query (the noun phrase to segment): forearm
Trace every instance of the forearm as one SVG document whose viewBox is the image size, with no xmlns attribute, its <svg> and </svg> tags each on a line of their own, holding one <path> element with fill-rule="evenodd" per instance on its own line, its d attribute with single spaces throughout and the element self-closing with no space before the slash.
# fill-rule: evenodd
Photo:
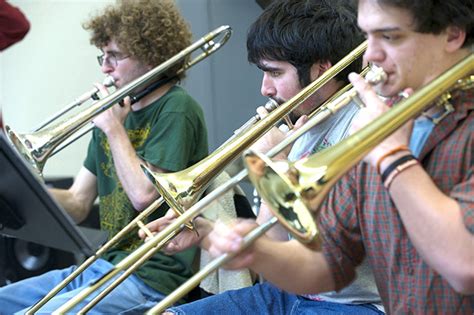
<svg viewBox="0 0 474 315">
<path fill-rule="evenodd" d="M 73 219 L 77 223 L 82 222 L 87 216 L 90 211 L 90 206 L 85 203 L 81 202 L 76 199 L 71 191 L 62 189 L 49 188 L 49 192 L 53 195 L 54 199 L 60 204 Z"/>
<path fill-rule="evenodd" d="M 277 240 L 284 241 L 288 241 L 289 237 L 288 231 L 284 228 L 281 224 L 277 223 L 265 234 L 272 239 Z M 272 211 L 270 209 L 265 202 L 262 201 L 256 222 L 260 225 L 268 221 L 274 216 Z"/>
<path fill-rule="evenodd" d="M 273 241 L 267 237 L 263 237 L 255 243 L 256 249 L 251 269 L 260 274 L 266 279 L 273 283 L 284 290 L 298 294 L 313 294 L 322 292 L 333 291 L 336 287 L 328 264 L 322 253 L 318 251 L 311 250 L 295 240 L 285 242 Z"/>
<path fill-rule="evenodd" d="M 151 182 L 146 176 L 140 166 L 142 162 L 137 155 L 133 147 L 123 126 L 115 128 L 107 134 L 111 152 L 114 160 L 114 165 L 119 179 L 127 195 L 135 208 L 140 211 L 144 209 L 152 202 L 158 198 L 158 194 Z"/>
<path fill-rule="evenodd" d="M 197 231 L 199 235 L 199 239 L 198 243 L 200 247 L 201 248 L 205 250 L 209 250 L 210 244 L 208 236 L 211 231 L 212 231 L 214 224 L 213 222 L 209 220 L 202 217 L 197 217 L 194 221 Z"/>
<path fill-rule="evenodd" d="M 392 182 L 389 191 L 411 240 L 424 260 L 428 264 L 439 273 L 457 290 L 464 293 L 474 293 L 474 235 L 470 234 L 464 224 L 459 204 L 453 199 L 441 192 L 421 166 L 416 165 L 400 173 Z"/>
</svg>

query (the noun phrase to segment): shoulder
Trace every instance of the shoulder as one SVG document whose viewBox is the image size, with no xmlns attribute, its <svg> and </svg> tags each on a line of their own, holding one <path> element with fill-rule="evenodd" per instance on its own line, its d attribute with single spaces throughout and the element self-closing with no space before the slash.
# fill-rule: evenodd
<svg viewBox="0 0 474 315">
<path fill-rule="evenodd" d="M 188 115 L 201 115 L 203 114 L 201 106 L 199 104 L 186 90 L 179 86 L 174 86 L 159 100 L 163 105 L 163 113 L 178 113 Z"/>
</svg>

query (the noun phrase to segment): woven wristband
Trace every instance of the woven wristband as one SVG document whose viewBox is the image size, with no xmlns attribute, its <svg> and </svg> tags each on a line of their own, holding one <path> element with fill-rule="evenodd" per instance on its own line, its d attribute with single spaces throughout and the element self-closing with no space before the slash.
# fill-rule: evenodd
<svg viewBox="0 0 474 315">
<path fill-rule="evenodd" d="M 418 164 L 418 162 L 414 156 L 412 155 L 408 155 L 402 157 L 395 161 L 390 165 L 387 168 L 383 173 L 382 176 L 382 181 L 384 185 L 384 187 L 388 189 L 394 178 L 400 173 L 404 170 L 414 165 Z"/>
<path fill-rule="evenodd" d="M 387 152 L 381 156 L 378 160 L 376 164 L 377 173 L 380 174 L 380 167 L 383 160 L 389 156 L 401 151 L 409 151 L 409 149 L 406 145 L 402 145 L 400 146 L 395 148 Z"/>
</svg>

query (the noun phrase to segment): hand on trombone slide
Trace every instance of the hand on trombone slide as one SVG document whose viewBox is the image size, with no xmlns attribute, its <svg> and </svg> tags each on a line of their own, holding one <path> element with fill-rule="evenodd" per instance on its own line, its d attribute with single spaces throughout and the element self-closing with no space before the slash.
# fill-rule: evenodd
<svg viewBox="0 0 474 315">
<path fill-rule="evenodd" d="M 94 125 L 99 128 L 105 133 L 108 134 L 113 131 L 117 130 L 117 126 L 123 126 L 125 120 L 131 110 L 131 102 L 129 97 L 126 97 L 123 101 L 114 105 L 97 116 L 93 120 Z M 94 85 L 98 88 L 102 98 L 109 95 L 109 92 L 105 86 L 101 84 L 97 83 Z"/>
<path fill-rule="evenodd" d="M 242 251 L 244 236 L 259 226 L 253 219 L 246 219 L 238 218 L 236 219 L 225 223 L 219 220 L 215 222 L 213 230 L 208 235 L 209 246 L 208 250 L 213 257 L 218 257 L 227 253 L 238 253 L 231 261 L 224 265 L 224 268 L 229 269 L 240 269 L 248 267 L 257 261 L 254 250 L 258 244 L 266 239 L 266 236 L 262 236 L 244 250 Z"/>
<path fill-rule="evenodd" d="M 213 226 L 212 222 L 202 217 L 198 217 L 194 219 L 194 226 L 197 231 L 193 231 L 189 229 L 185 228 L 177 235 L 167 242 L 165 246 L 161 250 L 168 255 L 172 255 L 187 249 L 193 246 L 200 246 L 205 249 L 207 242 L 204 240 L 209 233 Z M 146 226 L 150 232 L 154 235 L 164 230 L 169 225 L 176 220 L 177 214 L 170 208 L 165 215 L 147 224 Z M 143 230 L 139 230 L 139 237 L 146 242 L 149 238 Z"/>
<path fill-rule="evenodd" d="M 354 119 L 350 129 L 350 134 L 354 134 L 365 126 L 390 109 L 390 108 L 377 94 L 373 86 L 369 84 L 361 77 L 358 74 L 352 73 L 349 78 L 365 106 L 361 108 Z M 400 154 L 407 154 L 413 124 L 413 120 L 409 120 L 404 126 L 393 133 L 372 150 L 364 159 L 364 161 L 375 167 L 378 163 L 387 153 L 400 148 L 406 148 L 406 150 L 400 150 L 400 152 L 392 157 L 396 157 Z M 402 95 L 401 93 L 403 99 L 414 93 L 412 89 L 405 89 Z"/>
</svg>

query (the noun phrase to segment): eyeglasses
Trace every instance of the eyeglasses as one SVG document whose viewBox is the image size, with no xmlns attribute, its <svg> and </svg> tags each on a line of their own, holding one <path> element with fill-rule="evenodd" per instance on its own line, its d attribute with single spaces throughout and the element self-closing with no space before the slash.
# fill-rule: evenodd
<svg viewBox="0 0 474 315">
<path fill-rule="evenodd" d="M 98 56 L 97 57 L 98 62 L 101 67 L 104 63 L 111 65 L 110 66 L 116 67 L 118 65 L 118 61 L 124 60 L 125 59 L 130 57 L 127 55 L 122 56 L 120 53 L 114 53 L 112 52 L 107 54 L 109 55 L 106 58 L 105 54 L 102 54 Z"/>
</svg>

